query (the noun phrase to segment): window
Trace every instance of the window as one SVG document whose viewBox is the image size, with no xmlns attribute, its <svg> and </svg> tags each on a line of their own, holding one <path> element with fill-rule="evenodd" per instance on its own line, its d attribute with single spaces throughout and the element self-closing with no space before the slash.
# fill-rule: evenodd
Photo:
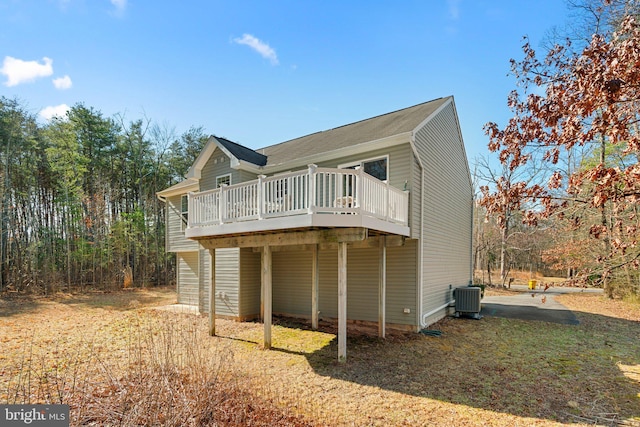
<svg viewBox="0 0 640 427">
<path fill-rule="evenodd" d="M 364 172 L 382 181 L 388 181 L 388 173 L 387 158 L 385 158 L 366 161 L 362 162 L 364 170 Z"/>
<path fill-rule="evenodd" d="M 216 188 L 220 188 L 224 185 L 229 186 L 227 185 L 231 185 L 231 174 L 225 174 L 227 175 L 222 175 L 217 177 L 216 180 Z"/>
<path fill-rule="evenodd" d="M 183 231 L 187 228 L 188 222 L 188 196 L 186 195 L 182 195 L 181 198 L 181 230 Z"/>
<path fill-rule="evenodd" d="M 339 168 L 344 169 L 351 169 L 362 168 L 364 172 L 383 182 L 387 182 L 388 178 L 388 156 L 377 158 L 375 158 L 339 165 Z M 354 196 L 354 189 L 356 184 L 355 177 L 346 175 L 342 185 L 342 191 L 345 196 Z"/>
<path fill-rule="evenodd" d="M 371 159 L 340 165 L 339 168 L 348 169 L 354 169 L 361 166 L 364 170 L 364 172 L 380 180 L 386 182 L 388 179 L 388 156 L 383 157 Z"/>
</svg>

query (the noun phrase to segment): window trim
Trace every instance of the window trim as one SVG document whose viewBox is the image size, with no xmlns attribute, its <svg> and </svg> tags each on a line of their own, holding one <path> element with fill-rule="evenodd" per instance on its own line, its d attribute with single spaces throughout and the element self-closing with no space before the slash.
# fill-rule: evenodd
<svg viewBox="0 0 640 427">
<path fill-rule="evenodd" d="M 389 164 L 389 154 L 385 154 L 387 155 L 378 156 L 364 159 L 351 162 L 345 163 L 338 165 L 338 168 L 342 169 L 353 168 L 360 166 L 360 167 L 364 168 L 364 164 L 366 163 L 384 159 L 386 162 L 386 179 L 381 181 L 387 183 L 389 180 L 390 173 Z"/>
<path fill-rule="evenodd" d="M 232 185 L 232 174 L 230 173 L 226 173 L 228 174 L 224 174 L 217 176 L 216 177 L 216 188 L 220 188 L 221 186 L 219 183 L 219 179 L 222 178 L 228 178 L 229 183 L 224 185 Z"/>
</svg>

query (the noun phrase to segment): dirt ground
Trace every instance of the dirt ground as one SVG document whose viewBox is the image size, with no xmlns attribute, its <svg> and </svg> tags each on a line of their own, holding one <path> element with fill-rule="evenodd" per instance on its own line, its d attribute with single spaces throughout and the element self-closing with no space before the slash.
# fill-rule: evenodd
<svg viewBox="0 0 640 427">
<path fill-rule="evenodd" d="M 310 331 L 307 324 L 276 318 L 272 333 L 273 350 L 261 350 L 262 324 L 217 320 L 217 338 L 207 336 L 207 317 L 150 309 L 175 302 L 175 293 L 169 289 L 158 288 L 83 295 L 59 295 L 52 298 L 0 297 L 0 403 L 13 403 L 21 398 L 31 382 L 47 380 L 43 372 L 63 373 L 81 369 L 92 360 L 110 369 L 95 369 L 100 378 L 115 376 L 130 363 L 136 327 L 151 325 L 152 337 L 170 336 L 168 329 L 190 330 L 188 335 L 170 341 L 171 346 L 197 349 L 207 358 L 216 358 L 218 366 L 232 366 L 235 378 L 242 378 L 248 393 L 315 425 L 338 426 L 486 426 L 619 425 L 640 425 L 640 307 L 594 295 L 561 295 L 561 302 L 576 312 L 581 325 L 565 325 L 484 317 L 480 320 L 447 318 L 429 328 L 440 333 L 438 337 L 412 333 L 393 333 L 384 341 L 363 327 L 348 329 L 348 362 L 336 363 L 337 347 L 333 326 L 325 323 L 321 331 Z M 44 396 L 31 392 L 30 401 L 55 401 L 55 395 Z M 26 379 L 26 372 L 32 372 L 33 378 Z"/>
</svg>

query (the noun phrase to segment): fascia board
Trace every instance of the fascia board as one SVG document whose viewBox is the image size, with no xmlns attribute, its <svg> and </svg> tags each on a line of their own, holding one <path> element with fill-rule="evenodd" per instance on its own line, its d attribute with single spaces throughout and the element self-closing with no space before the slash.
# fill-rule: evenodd
<svg viewBox="0 0 640 427">
<path fill-rule="evenodd" d="M 186 194 L 190 192 L 197 191 L 199 190 L 199 184 L 198 180 L 191 178 L 186 179 L 191 183 L 186 183 L 177 187 L 170 187 L 164 190 L 157 192 L 156 195 L 163 198 Z"/>
<path fill-rule="evenodd" d="M 440 112 L 453 102 L 453 97 L 449 97 L 446 102 L 445 102 L 426 118 L 411 132 L 412 136 L 411 139 L 413 139 L 415 135 L 421 128 L 425 126 L 434 118 L 440 114 Z"/>
<path fill-rule="evenodd" d="M 218 143 L 215 137 L 211 136 L 208 141 L 204 148 L 199 155 L 187 173 L 186 178 L 189 179 L 200 179 L 202 169 L 213 153 L 216 148 L 220 148 Z"/>
</svg>

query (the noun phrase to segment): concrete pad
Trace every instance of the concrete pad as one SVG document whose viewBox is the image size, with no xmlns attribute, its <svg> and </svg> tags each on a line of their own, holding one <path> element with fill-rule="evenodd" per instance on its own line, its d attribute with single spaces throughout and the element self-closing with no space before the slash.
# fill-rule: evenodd
<svg viewBox="0 0 640 427">
<path fill-rule="evenodd" d="M 528 320 L 535 320 L 555 323 L 575 325 L 579 323 L 574 313 L 565 306 L 556 301 L 554 297 L 559 294 L 581 292 L 602 293 L 602 289 L 591 289 L 560 287 L 552 287 L 545 291 L 541 289 L 529 290 L 523 286 L 517 288 L 521 293 L 512 295 L 498 296 L 488 296 L 482 299 L 482 306 L 481 315 Z"/>
<path fill-rule="evenodd" d="M 199 315 L 199 307 L 194 305 L 180 304 L 172 304 L 169 305 L 154 307 L 154 309 L 165 311 L 169 311 L 177 313 L 194 314 Z"/>
</svg>

